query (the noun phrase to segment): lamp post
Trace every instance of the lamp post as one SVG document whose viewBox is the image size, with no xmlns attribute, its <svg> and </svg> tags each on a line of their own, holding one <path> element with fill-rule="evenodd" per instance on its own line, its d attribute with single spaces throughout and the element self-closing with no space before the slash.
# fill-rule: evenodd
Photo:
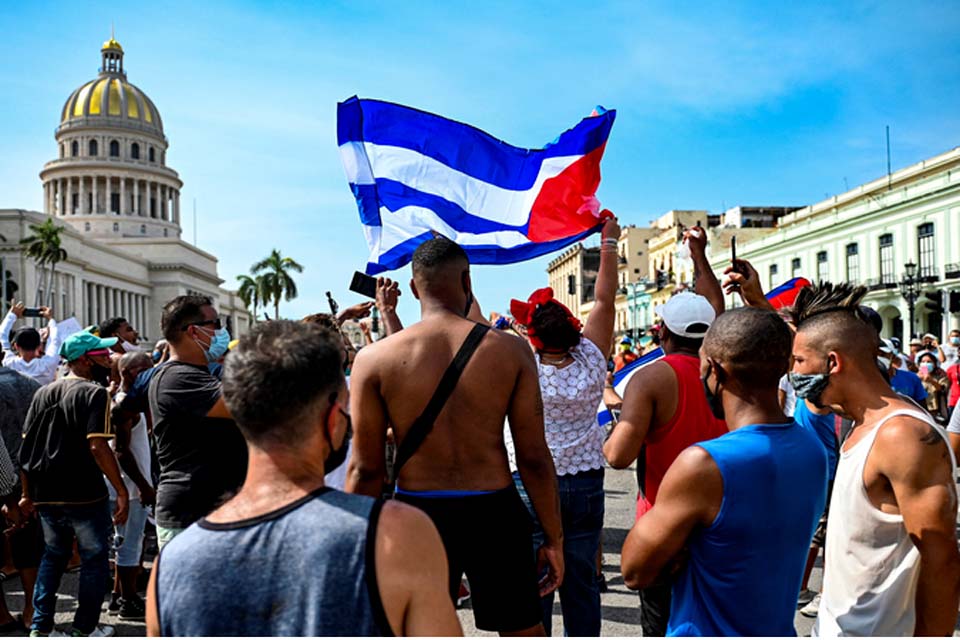
<svg viewBox="0 0 960 640">
<path fill-rule="evenodd" d="M 899 284 L 902 297 L 905 299 L 908 305 L 909 317 L 909 325 L 906 340 L 912 339 L 914 335 L 915 311 L 915 304 L 921 292 L 921 282 L 917 270 L 917 266 L 914 262 L 909 262 L 904 265 L 905 271 L 902 279 Z"/>
</svg>

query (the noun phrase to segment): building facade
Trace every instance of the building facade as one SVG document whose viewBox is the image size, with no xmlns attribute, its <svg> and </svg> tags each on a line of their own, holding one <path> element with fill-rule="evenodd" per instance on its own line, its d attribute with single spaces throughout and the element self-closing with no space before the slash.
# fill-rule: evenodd
<svg viewBox="0 0 960 640">
<path fill-rule="evenodd" d="M 158 339 L 161 305 L 180 294 L 197 293 L 212 297 L 234 338 L 248 331 L 251 317 L 236 292 L 221 288 L 216 257 L 182 241 L 179 196 L 183 184 L 176 171 L 166 165 L 167 141 L 158 109 L 144 92 L 127 81 L 121 45 L 111 37 L 101 48 L 102 64 L 98 76 L 72 92 L 60 112 L 60 123 L 55 134 L 58 154 L 41 171 L 44 212 L 0 208 L 0 258 L 19 290 L 16 296 L 30 304 L 51 302 L 57 318 L 74 316 L 85 326 L 116 316 L 126 317 L 148 341 Z M 61 241 L 68 258 L 57 265 L 53 279 L 21 251 L 20 240 L 32 234 L 30 227 L 52 218 L 61 228 Z"/>
<path fill-rule="evenodd" d="M 950 310 L 948 293 L 960 291 L 960 147 L 949 151 L 817 203 L 779 217 L 777 228 L 751 241 L 738 241 L 738 256 L 750 261 L 757 270 L 766 290 L 799 275 L 813 281 L 851 282 L 868 286 L 869 292 L 865 302 L 878 310 L 884 321 L 884 336 L 903 337 L 929 332 L 942 337 L 948 329 L 960 326 L 960 309 Z M 921 282 L 919 298 L 916 302 L 914 328 L 909 328 L 909 306 L 899 289 L 909 265 L 913 265 Z M 729 264 L 729 253 L 713 251 L 710 263 L 719 274 Z M 938 309 L 936 299 L 948 301 L 943 312 Z"/>
</svg>

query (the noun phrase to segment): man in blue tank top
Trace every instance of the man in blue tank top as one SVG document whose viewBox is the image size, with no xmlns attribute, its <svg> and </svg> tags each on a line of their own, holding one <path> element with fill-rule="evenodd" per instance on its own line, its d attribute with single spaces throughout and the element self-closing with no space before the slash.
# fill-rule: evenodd
<svg viewBox="0 0 960 640">
<path fill-rule="evenodd" d="M 707 399 L 716 418 L 725 419 L 731 433 L 686 449 L 670 467 L 661 485 L 656 504 L 631 530 L 622 550 L 622 571 L 628 588 L 644 588 L 674 574 L 673 604 L 667 630 L 668 636 L 795 636 L 793 621 L 807 551 L 826 499 L 827 457 L 814 431 L 803 428 L 782 413 L 778 399 L 778 380 L 787 372 L 792 344 L 792 332 L 774 311 L 743 307 L 720 315 L 707 332 L 701 354 L 701 368 Z"/>
<path fill-rule="evenodd" d="M 152 636 L 292 636 L 461 635 L 461 629 L 447 591 L 447 561 L 438 532 L 426 514 L 409 505 L 342 493 L 324 486 L 324 476 L 344 461 L 351 423 L 342 364 L 343 343 L 339 335 L 314 324 L 274 321 L 257 325 L 227 357 L 223 387 L 224 400 L 248 444 L 249 458 L 245 482 L 237 495 L 170 541 L 157 559 L 148 590 L 147 631 Z"/>
</svg>

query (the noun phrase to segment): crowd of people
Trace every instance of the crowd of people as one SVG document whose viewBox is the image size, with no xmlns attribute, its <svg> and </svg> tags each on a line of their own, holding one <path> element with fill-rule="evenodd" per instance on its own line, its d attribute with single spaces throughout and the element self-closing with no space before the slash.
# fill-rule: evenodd
<svg viewBox="0 0 960 640">
<path fill-rule="evenodd" d="M 145 620 L 149 635 L 208 636 L 461 635 L 455 604 L 469 591 L 476 627 L 505 635 L 550 635 L 554 600 L 558 596 L 564 635 L 600 636 L 605 468 L 638 467 L 637 518 L 621 549 L 623 582 L 637 591 L 644 636 L 793 635 L 796 610 L 815 618 L 814 635 L 950 635 L 960 603 L 960 555 L 957 544 L 956 450 L 960 449 L 960 330 L 953 330 L 943 345 L 931 334 L 909 343 L 909 353 L 883 334 L 879 315 L 862 304 L 864 288 L 826 283 L 803 289 L 790 309 L 771 308 L 748 261 L 736 260 L 720 282 L 709 267 L 703 230 L 687 233 L 696 286 L 669 299 L 644 342 L 665 354 L 651 363 L 637 362 L 636 342 L 614 336 L 619 224 L 611 216 L 603 227 L 594 304 L 584 324 L 546 288 L 511 303 L 511 320 L 490 324 L 474 296 L 466 252 L 442 236 L 426 241 L 414 252 L 410 291 L 420 304 L 421 320 L 405 328 L 398 315 L 400 283 L 378 278 L 376 300 L 294 321 L 262 321 L 237 341 L 230 338 L 210 297 L 180 295 L 163 306 L 160 341 L 147 352 L 135 328 L 121 317 L 64 336 L 48 307 L 39 310 L 46 327 L 19 326 L 25 307 L 14 303 L 0 326 L 4 356 L 0 374 L 0 484 L 10 557 L 24 585 L 25 607 L 15 617 L 0 598 L 0 632 L 29 629 L 31 636 L 53 635 L 60 579 L 72 561 L 80 566 L 76 611 L 67 635 L 113 635 L 101 621 L 103 605 L 122 620 Z M 382 329 L 377 340 L 365 325 L 365 345 L 352 345 L 340 325 L 369 316 L 375 307 Z M 156 536 L 158 551 L 142 598 L 146 539 Z M 822 592 L 809 590 L 810 573 L 821 550 L 825 554 Z M 612 372 L 638 365 L 620 397 L 612 385 Z M 609 429 L 596 419 L 602 403 L 618 418 Z M 744 304 L 727 310 L 729 294 Z"/>
</svg>

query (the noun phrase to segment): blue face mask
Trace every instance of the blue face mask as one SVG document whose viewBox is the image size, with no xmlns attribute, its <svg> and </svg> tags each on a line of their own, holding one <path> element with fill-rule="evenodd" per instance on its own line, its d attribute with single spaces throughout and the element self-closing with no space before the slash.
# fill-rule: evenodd
<svg viewBox="0 0 960 640">
<path fill-rule="evenodd" d="M 203 349 L 208 362 L 216 362 L 225 355 L 229 347 L 230 337 L 226 329 L 221 328 L 214 331 L 209 347 Z"/>
</svg>

